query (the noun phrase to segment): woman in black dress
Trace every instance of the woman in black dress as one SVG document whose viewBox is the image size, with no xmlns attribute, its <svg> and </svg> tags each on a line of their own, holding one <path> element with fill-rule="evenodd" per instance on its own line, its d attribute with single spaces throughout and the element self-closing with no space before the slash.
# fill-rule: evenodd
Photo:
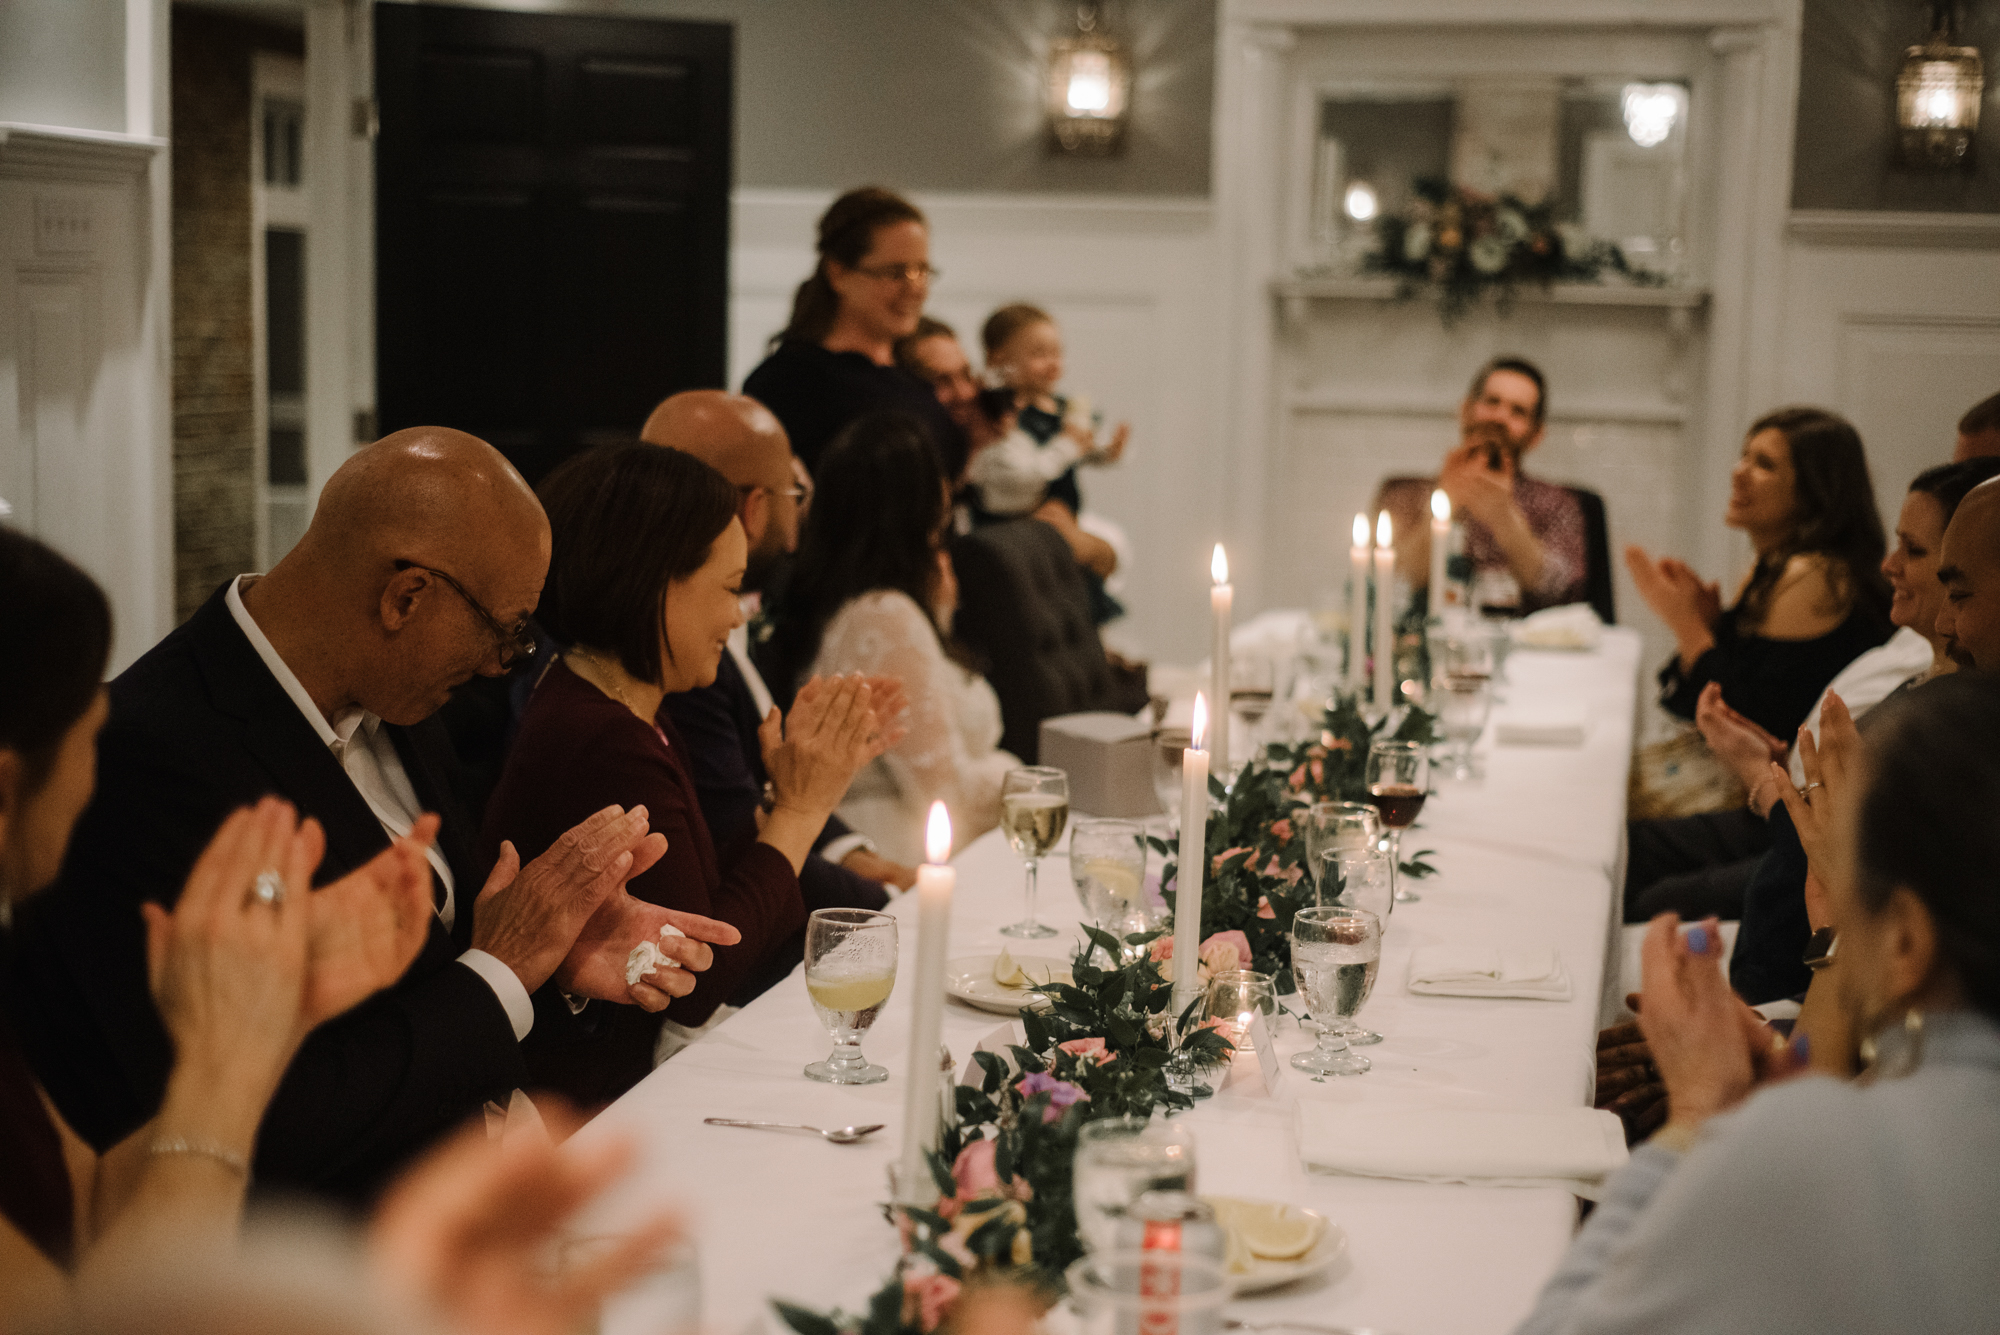
<svg viewBox="0 0 2000 1335">
<path fill-rule="evenodd" d="M 897 409 L 912 413 L 924 424 L 949 479 L 963 472 L 967 452 L 963 434 L 940 405 L 932 388 L 895 364 L 894 345 L 915 331 L 937 271 L 930 266 L 928 228 L 923 213 L 902 197 L 878 187 L 864 187 L 840 196 L 818 221 L 816 247 L 819 258 L 813 273 L 798 288 L 787 327 L 773 339 L 773 351 L 746 378 L 742 391 L 767 406 L 784 426 L 795 454 L 814 474 L 827 444 L 854 419 L 874 410 Z"/>
</svg>

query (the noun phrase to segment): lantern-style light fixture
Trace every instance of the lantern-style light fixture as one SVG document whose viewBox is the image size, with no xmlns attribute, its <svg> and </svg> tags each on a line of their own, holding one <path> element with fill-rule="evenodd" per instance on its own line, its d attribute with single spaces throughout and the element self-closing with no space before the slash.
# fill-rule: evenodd
<svg viewBox="0 0 2000 1335">
<path fill-rule="evenodd" d="M 1897 81 L 1897 115 L 1902 157 L 1907 166 L 1932 169 L 1968 168 L 1984 89 L 1983 64 L 1978 48 L 1957 45 L 1953 0 L 1929 0 L 1931 27 L 1926 43 L 1908 48 Z"/>
<path fill-rule="evenodd" d="M 1112 156 L 1122 150 L 1130 91 L 1130 66 L 1124 47 L 1104 29 L 1098 4 L 1079 5 L 1075 33 L 1052 42 L 1048 78 L 1048 114 L 1052 148 L 1064 154 Z"/>
</svg>

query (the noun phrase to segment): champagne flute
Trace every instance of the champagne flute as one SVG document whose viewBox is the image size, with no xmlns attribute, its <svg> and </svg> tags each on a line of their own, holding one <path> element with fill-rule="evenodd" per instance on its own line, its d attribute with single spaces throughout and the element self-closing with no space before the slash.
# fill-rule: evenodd
<svg viewBox="0 0 2000 1335">
<path fill-rule="evenodd" d="M 1371 743 L 1365 776 L 1370 802 L 1376 807 L 1388 835 L 1396 902 L 1416 902 L 1420 896 L 1400 885 L 1400 836 L 1403 829 L 1414 823 L 1428 796 L 1429 758 L 1422 743 L 1380 738 Z"/>
<path fill-rule="evenodd" d="M 1328 868 L 1327 856 L 1349 849 L 1376 848 L 1382 840 L 1382 826 L 1376 809 L 1369 804 L 1350 802 L 1321 802 L 1313 805 L 1303 817 L 1308 867 L 1314 877 L 1317 902 L 1327 902 L 1324 875 Z"/>
<path fill-rule="evenodd" d="M 1038 861 L 1057 845 L 1067 824 L 1069 811 L 1067 775 L 1060 769 L 1036 766 L 1012 769 L 1004 776 L 1002 790 L 1002 827 L 1011 846 L 1025 863 L 1026 919 L 999 929 L 1004 936 L 1028 939 L 1055 937 L 1056 930 L 1036 921 L 1036 904 Z"/>
<path fill-rule="evenodd" d="M 1128 820 L 1083 818 L 1076 821 L 1070 837 L 1069 867 L 1079 901 L 1090 921 L 1121 939 L 1148 929 L 1144 887 L 1147 853 L 1142 824 Z M 1129 956 L 1135 948 L 1121 946 L 1121 956 Z M 1123 959 L 1111 961 L 1115 968 Z"/>
<path fill-rule="evenodd" d="M 1291 1066 L 1316 1076 L 1362 1074 L 1372 1069 L 1370 1060 L 1352 1051 L 1349 1039 L 1337 1025 L 1351 1020 L 1367 1001 L 1379 969 L 1381 941 L 1380 920 L 1367 910 L 1338 905 L 1323 905 L 1301 909 L 1295 916 L 1291 933 L 1293 969 L 1311 1015 L 1322 1024 L 1315 1049 L 1291 1057 Z"/>
<path fill-rule="evenodd" d="M 887 1080 L 888 1069 L 868 1062 L 861 1051 L 861 1037 L 877 1019 L 893 988 L 898 962 L 897 920 L 889 914 L 859 909 L 829 908 L 816 910 L 809 917 L 805 951 L 806 986 L 816 1014 L 834 1039 L 835 1047 L 827 1059 L 805 1066 L 804 1073 L 812 1079 L 835 1084 L 871 1084 Z"/>
</svg>

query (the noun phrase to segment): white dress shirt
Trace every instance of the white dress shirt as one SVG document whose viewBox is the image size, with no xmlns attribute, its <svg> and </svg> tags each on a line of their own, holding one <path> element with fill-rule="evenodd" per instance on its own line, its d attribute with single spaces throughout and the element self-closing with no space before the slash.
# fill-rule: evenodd
<svg viewBox="0 0 2000 1335">
<path fill-rule="evenodd" d="M 1814 704 L 1804 724 L 1819 742 L 1821 712 L 1828 693 L 1838 693 L 1856 720 L 1906 682 L 1929 669 L 1934 659 L 1929 641 L 1911 627 L 1901 627 L 1887 642 L 1858 656 L 1837 674 Z M 1789 765 L 1794 785 L 1803 787 L 1806 782 L 1800 750 L 1794 740 Z"/>
<path fill-rule="evenodd" d="M 392 840 L 407 836 L 423 809 L 380 718 L 356 706 L 344 711 L 330 723 L 247 611 L 241 595 L 244 580 L 256 576 L 238 576 L 225 595 L 228 609 L 265 666 L 327 747 Z M 457 959 L 485 980 L 506 1011 L 517 1040 L 525 1038 L 533 1023 L 533 1007 L 523 983 L 508 965 L 484 951 L 471 948 Z M 455 921 L 455 881 L 447 861 L 434 842 L 425 853 L 443 892 L 438 914 L 448 931 Z"/>
</svg>

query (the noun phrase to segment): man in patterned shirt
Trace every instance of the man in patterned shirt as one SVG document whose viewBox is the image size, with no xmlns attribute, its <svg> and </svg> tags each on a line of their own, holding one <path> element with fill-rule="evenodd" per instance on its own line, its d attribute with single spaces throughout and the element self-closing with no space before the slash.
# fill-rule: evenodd
<svg viewBox="0 0 2000 1335">
<path fill-rule="evenodd" d="M 1523 613 L 1585 599 L 1587 564 L 1583 515 L 1576 497 L 1566 488 L 1529 478 L 1521 471 L 1522 460 L 1543 438 L 1546 412 L 1545 380 L 1537 367 L 1523 359 L 1505 355 L 1486 363 L 1475 377 L 1460 411 L 1461 442 L 1446 455 L 1435 485 L 1445 490 L 1466 533 L 1466 551 L 1478 573 L 1505 572 L 1519 588 Z M 1423 484 L 1407 479 L 1385 487 L 1381 503 L 1409 543 L 1399 543 L 1399 568 L 1421 586 L 1428 577 L 1429 495 Z"/>
</svg>

